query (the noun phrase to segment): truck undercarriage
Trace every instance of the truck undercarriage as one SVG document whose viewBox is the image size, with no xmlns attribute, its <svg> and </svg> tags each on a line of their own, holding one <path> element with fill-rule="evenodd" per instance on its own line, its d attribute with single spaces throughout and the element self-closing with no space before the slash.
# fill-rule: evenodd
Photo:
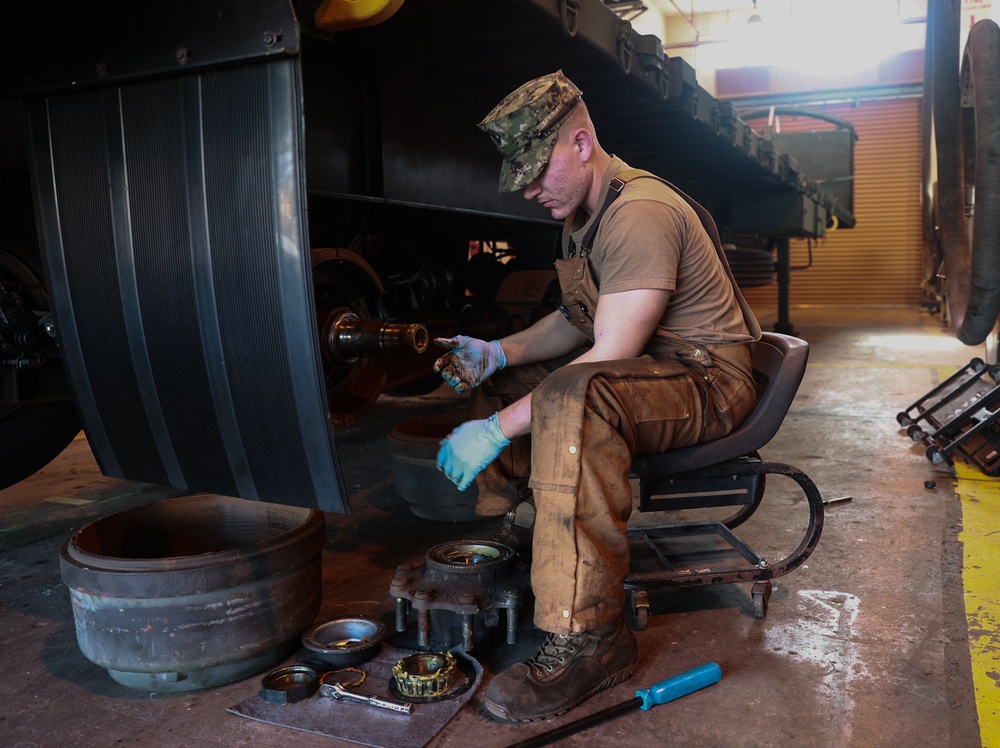
<svg viewBox="0 0 1000 748">
<path fill-rule="evenodd" d="M 796 158 L 745 124 L 731 104 L 712 98 L 683 59 L 665 57 L 658 38 L 640 35 L 600 0 L 408 0 L 367 26 L 319 24 L 331 3 L 278 0 L 188 0 L 155 17 L 122 1 L 66 12 L 43 43 L 24 47 L 0 79 L 5 128 L 3 181 L 7 230 L 0 248 L 0 342 L 4 398 L 0 408 L 0 487 L 18 481 L 54 457 L 82 425 L 101 468 L 109 476 L 340 512 L 348 509 L 333 429 L 353 422 L 383 391 L 418 392 L 433 385 L 428 337 L 453 334 L 500 335 L 527 323 L 550 304 L 558 227 L 541 207 L 496 189 L 499 158 L 475 124 L 499 99 L 528 79 L 560 68 L 582 88 L 606 149 L 675 183 L 711 211 L 726 241 L 781 252 L 791 237 L 819 238 L 830 222 L 853 226 L 852 192 L 821 189 L 818 184 L 853 172 L 853 131 L 840 132 L 842 155 L 829 172 L 805 174 Z"/>
</svg>

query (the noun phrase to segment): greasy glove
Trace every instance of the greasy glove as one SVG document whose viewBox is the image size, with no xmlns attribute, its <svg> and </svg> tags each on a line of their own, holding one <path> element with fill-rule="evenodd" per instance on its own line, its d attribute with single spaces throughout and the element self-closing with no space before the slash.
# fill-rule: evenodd
<svg viewBox="0 0 1000 748">
<path fill-rule="evenodd" d="M 457 392 L 461 393 L 479 385 L 496 371 L 506 366 L 506 356 L 498 340 L 488 342 L 466 336 L 460 335 L 454 338 L 437 338 L 434 343 L 450 351 L 435 361 L 434 371 L 440 373 L 445 381 Z"/>
<path fill-rule="evenodd" d="M 498 456 L 501 450 L 510 443 L 501 430 L 496 412 L 495 413 L 487 419 L 469 421 L 454 429 L 442 443 L 437 456 L 437 467 L 463 492 L 472 482 L 475 477 Z"/>
</svg>

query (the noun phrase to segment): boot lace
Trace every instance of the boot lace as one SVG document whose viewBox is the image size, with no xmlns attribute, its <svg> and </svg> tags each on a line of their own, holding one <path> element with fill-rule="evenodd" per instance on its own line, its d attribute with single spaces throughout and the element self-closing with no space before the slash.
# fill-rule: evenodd
<svg viewBox="0 0 1000 748">
<path fill-rule="evenodd" d="M 537 652 L 527 661 L 528 665 L 537 667 L 551 673 L 556 667 L 564 665 L 570 657 L 576 653 L 587 637 L 586 631 L 578 634 L 563 635 L 550 633 Z"/>
</svg>

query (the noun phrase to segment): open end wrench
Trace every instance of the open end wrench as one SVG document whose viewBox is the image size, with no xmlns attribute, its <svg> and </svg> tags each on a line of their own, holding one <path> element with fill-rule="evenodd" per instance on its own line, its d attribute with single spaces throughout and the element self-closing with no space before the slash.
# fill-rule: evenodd
<svg viewBox="0 0 1000 748">
<path fill-rule="evenodd" d="M 412 710 L 412 704 L 384 698 L 358 691 L 349 690 L 339 683 L 321 684 L 319 692 L 322 696 L 339 700 L 349 700 L 409 715 Z"/>
</svg>

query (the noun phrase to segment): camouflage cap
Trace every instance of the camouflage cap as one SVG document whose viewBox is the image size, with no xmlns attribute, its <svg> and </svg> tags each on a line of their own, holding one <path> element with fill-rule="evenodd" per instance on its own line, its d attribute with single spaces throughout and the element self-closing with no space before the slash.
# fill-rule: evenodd
<svg viewBox="0 0 1000 748">
<path fill-rule="evenodd" d="M 498 191 L 509 192 L 522 189 L 542 172 L 552 151 L 559 127 L 581 99 L 581 91 L 560 71 L 527 82 L 506 97 L 477 126 L 490 135 L 503 158 Z"/>
</svg>

